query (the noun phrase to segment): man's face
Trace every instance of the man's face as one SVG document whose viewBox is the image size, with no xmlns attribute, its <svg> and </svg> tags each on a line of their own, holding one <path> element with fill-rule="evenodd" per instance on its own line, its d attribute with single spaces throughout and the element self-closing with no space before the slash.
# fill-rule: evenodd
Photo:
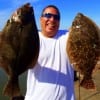
<svg viewBox="0 0 100 100">
<path fill-rule="evenodd" d="M 60 21 L 59 23 L 60 19 L 58 18 L 58 14 L 56 10 L 57 9 L 55 9 L 51 7 L 48 8 L 47 7 L 43 13 L 42 18 L 41 16 L 40 21 L 42 32 L 46 37 L 51 37 L 55 36 L 56 32 L 58 31 L 59 25 Z"/>
</svg>

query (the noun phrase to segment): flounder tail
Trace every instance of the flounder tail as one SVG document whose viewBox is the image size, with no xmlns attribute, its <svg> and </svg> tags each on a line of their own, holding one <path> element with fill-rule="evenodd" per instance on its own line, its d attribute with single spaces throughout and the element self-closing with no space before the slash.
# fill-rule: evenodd
<svg viewBox="0 0 100 100">
<path fill-rule="evenodd" d="M 12 77 L 10 78 L 9 78 L 8 82 L 5 87 L 3 93 L 5 95 L 11 97 L 13 97 L 21 95 L 20 90 L 19 84 L 18 81 L 18 77 Z"/>
<path fill-rule="evenodd" d="M 96 87 L 94 81 L 91 79 L 86 79 L 84 77 L 80 84 L 80 86 L 84 88 L 89 90 L 94 91 L 96 90 Z"/>
</svg>

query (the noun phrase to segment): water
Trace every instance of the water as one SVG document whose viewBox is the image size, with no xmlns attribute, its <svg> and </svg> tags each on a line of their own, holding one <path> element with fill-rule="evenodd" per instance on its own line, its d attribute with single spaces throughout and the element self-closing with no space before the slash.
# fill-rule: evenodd
<svg viewBox="0 0 100 100">
<path fill-rule="evenodd" d="M 64 33 L 69 31 L 67 30 L 60 30 L 58 32 Z"/>
<path fill-rule="evenodd" d="M 64 33 L 68 31 L 69 30 L 58 30 L 58 32 Z M 39 31 L 41 31 L 40 29 Z"/>
</svg>

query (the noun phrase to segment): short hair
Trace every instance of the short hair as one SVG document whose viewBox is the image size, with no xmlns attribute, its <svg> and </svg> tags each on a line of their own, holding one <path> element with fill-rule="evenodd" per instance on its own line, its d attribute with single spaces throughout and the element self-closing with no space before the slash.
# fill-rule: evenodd
<svg viewBox="0 0 100 100">
<path fill-rule="evenodd" d="M 57 12 L 60 20 L 60 12 L 58 8 L 54 5 L 49 5 L 47 6 L 42 10 L 41 17 L 46 9 L 51 7 L 57 10 Z"/>
</svg>

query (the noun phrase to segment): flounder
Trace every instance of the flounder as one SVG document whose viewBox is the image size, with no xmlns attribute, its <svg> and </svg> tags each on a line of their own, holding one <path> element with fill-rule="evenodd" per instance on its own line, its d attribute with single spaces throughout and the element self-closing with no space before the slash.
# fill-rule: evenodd
<svg viewBox="0 0 100 100">
<path fill-rule="evenodd" d="M 35 19 L 33 8 L 28 2 L 27 4 L 23 5 L 14 12 L 8 20 L 1 33 L 0 34 L 0 67 L 2 67 L 4 69 L 8 76 L 9 77 L 8 82 L 4 89 L 4 95 L 6 95 L 12 97 L 21 95 L 20 90 L 18 78 L 19 76 L 20 75 L 26 71 L 28 70 L 26 69 L 32 68 L 36 64 L 39 53 L 39 39 L 38 32 L 36 24 Z"/>
<path fill-rule="evenodd" d="M 67 43 L 66 48 L 67 54 L 68 52 L 69 59 L 75 70 L 81 72 L 79 73 L 83 74 L 83 79 L 80 84 L 80 86 L 81 86 L 87 89 L 95 89 L 95 85 L 92 79 L 92 75 L 93 69 L 94 69 L 100 55 L 100 30 L 96 24 L 90 18 L 81 13 L 78 13 L 75 17 L 73 21 L 70 29 Z"/>
</svg>

